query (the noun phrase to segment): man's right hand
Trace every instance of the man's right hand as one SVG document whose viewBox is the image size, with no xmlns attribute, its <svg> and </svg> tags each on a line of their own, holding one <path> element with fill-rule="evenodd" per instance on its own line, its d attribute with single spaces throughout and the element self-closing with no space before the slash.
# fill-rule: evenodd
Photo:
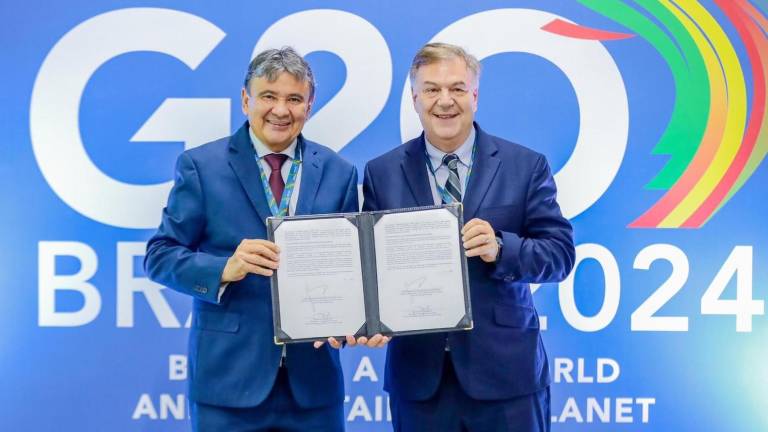
<svg viewBox="0 0 768 432">
<path fill-rule="evenodd" d="M 249 273 L 266 276 L 272 276 L 274 270 L 278 268 L 279 262 L 279 247 L 274 243 L 266 240 L 256 239 L 243 239 L 233 254 L 228 260 L 222 273 L 221 280 L 222 283 L 227 283 L 240 281 Z"/>
</svg>

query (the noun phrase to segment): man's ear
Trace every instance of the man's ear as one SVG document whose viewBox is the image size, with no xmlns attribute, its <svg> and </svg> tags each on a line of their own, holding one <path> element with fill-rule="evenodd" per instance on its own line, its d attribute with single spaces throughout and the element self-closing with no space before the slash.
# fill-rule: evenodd
<svg viewBox="0 0 768 432">
<path fill-rule="evenodd" d="M 244 86 L 241 90 L 241 109 L 244 114 L 248 115 L 248 104 L 250 96 L 249 96 L 247 91 Z"/>
<path fill-rule="evenodd" d="M 479 91 L 479 87 L 477 86 L 476 85 L 472 92 L 473 101 L 472 102 L 473 108 L 473 112 L 477 112 L 478 106 Z"/>
</svg>

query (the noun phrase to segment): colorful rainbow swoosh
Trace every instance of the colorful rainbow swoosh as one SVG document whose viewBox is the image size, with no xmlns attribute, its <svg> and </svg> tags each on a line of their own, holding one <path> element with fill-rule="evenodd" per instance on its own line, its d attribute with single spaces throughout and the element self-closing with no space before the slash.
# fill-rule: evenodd
<svg viewBox="0 0 768 432">
<path fill-rule="evenodd" d="M 671 156 L 662 170 L 646 187 L 667 191 L 650 209 L 629 225 L 635 228 L 700 228 L 744 185 L 768 153 L 768 114 L 766 110 L 766 85 L 768 81 L 768 22 L 763 12 L 745 0 L 713 0 L 734 27 L 746 51 L 746 66 L 751 72 L 752 79 L 751 88 L 746 81 L 742 63 L 724 29 L 706 8 L 695 0 L 634 0 L 634 7 L 617 0 L 578 0 L 584 5 L 627 27 L 653 45 L 670 67 L 675 83 L 675 105 L 668 126 L 652 153 Z"/>
</svg>

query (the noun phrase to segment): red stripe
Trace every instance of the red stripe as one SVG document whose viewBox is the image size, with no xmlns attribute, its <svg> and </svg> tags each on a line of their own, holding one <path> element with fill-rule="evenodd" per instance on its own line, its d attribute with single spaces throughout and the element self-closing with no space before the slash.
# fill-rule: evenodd
<svg viewBox="0 0 768 432">
<path fill-rule="evenodd" d="M 743 170 L 755 146 L 762 122 L 766 100 L 765 77 L 760 54 L 753 37 L 762 33 L 747 16 L 742 8 L 729 2 L 733 0 L 714 0 L 732 21 L 744 44 L 752 67 L 753 85 L 754 89 L 752 99 L 753 105 L 743 141 L 732 163 L 714 190 L 701 206 L 683 223 L 681 227 L 694 228 L 701 227 L 721 203 Z"/>
<path fill-rule="evenodd" d="M 626 33 L 613 32 L 582 26 L 564 21 L 560 19 L 555 19 L 544 26 L 540 28 L 545 31 L 563 36 L 577 39 L 594 40 L 618 40 L 631 38 L 635 36 L 634 34 Z"/>
</svg>

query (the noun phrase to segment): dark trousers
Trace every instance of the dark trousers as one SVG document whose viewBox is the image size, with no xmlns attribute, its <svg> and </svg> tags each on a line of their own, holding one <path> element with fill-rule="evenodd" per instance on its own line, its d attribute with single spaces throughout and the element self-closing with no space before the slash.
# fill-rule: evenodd
<svg viewBox="0 0 768 432">
<path fill-rule="evenodd" d="M 192 426 L 194 432 L 302 432 L 306 431 L 329 432 L 344 432 L 343 402 L 326 407 L 308 409 L 300 407 L 296 402 L 291 392 L 285 368 L 281 367 L 272 390 L 266 399 L 256 407 L 242 408 L 233 408 L 194 403 L 191 408 Z"/>
<path fill-rule="evenodd" d="M 440 385 L 435 395 L 424 401 L 408 401 L 399 399 L 394 395 L 390 395 L 390 405 L 394 432 L 416 432 L 429 431 L 452 432 L 549 432 L 551 419 L 549 387 L 533 394 L 502 400 L 479 400 L 469 397 L 462 389 L 457 379 L 450 357 L 447 353 Z"/>
</svg>

